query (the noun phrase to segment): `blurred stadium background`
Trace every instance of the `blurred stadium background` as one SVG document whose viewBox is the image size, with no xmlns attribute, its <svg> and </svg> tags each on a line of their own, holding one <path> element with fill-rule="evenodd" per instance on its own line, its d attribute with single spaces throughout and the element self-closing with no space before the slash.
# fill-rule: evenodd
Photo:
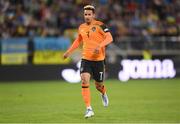
<svg viewBox="0 0 180 124">
<path fill-rule="evenodd" d="M 0 0 L 0 122 L 90 122 L 180 122 L 180 95 L 180 79 L 180 4 L 180 0 L 84 0 Z M 107 65 L 106 72 L 107 85 L 111 101 L 111 105 L 109 109 L 104 109 L 100 107 L 100 101 L 94 87 L 92 95 L 97 116 L 89 120 L 83 120 L 84 107 L 81 98 L 80 92 L 79 61 L 81 57 L 79 48 L 69 59 L 64 61 L 62 58 L 63 53 L 70 45 L 77 34 L 77 28 L 83 21 L 83 5 L 91 4 L 96 7 L 96 14 L 97 18 L 105 23 L 110 29 L 114 39 L 114 43 L 107 47 L 107 57 L 106 61 Z M 72 85 L 68 83 L 78 83 Z"/>
</svg>

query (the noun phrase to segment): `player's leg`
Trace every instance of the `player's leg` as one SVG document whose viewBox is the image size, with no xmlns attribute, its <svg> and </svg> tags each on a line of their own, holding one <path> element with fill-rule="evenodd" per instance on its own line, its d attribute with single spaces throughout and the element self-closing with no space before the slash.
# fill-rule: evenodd
<svg viewBox="0 0 180 124">
<path fill-rule="evenodd" d="M 88 61 L 84 60 L 82 60 L 81 65 L 80 71 L 81 73 L 81 77 L 82 93 L 83 99 L 86 106 L 86 110 L 85 117 L 86 118 L 90 117 L 94 115 L 94 111 L 93 113 L 91 105 L 90 90 L 90 87 L 89 89 L 90 83 L 90 79 L 91 75 L 90 74 L 91 72 Z"/>
<path fill-rule="evenodd" d="M 95 85 L 97 90 L 103 95 L 106 93 L 106 89 L 103 82 L 99 82 L 95 81 Z"/>
<path fill-rule="evenodd" d="M 95 84 L 96 88 L 101 94 L 102 99 L 103 103 L 104 106 L 108 106 L 109 102 L 106 91 L 106 89 L 103 82 L 104 80 L 105 70 L 104 72 L 105 68 L 104 61 L 97 61 L 99 62 L 95 62 L 93 66 L 94 66 L 93 71 L 93 77 L 95 81 Z"/>
<path fill-rule="evenodd" d="M 107 107 L 109 105 L 109 101 L 106 91 L 106 89 L 103 82 L 99 82 L 95 81 L 96 88 L 101 94 L 102 102 L 105 107 Z"/>
<path fill-rule="evenodd" d="M 83 99 L 87 108 L 91 106 L 90 103 L 90 91 L 89 87 L 90 83 L 89 84 L 90 78 L 90 74 L 88 73 L 81 73 L 81 80 L 82 84 L 81 82 L 82 89 L 82 93 Z"/>
<path fill-rule="evenodd" d="M 89 83 L 90 81 L 90 74 L 88 73 L 81 73 L 81 78 L 82 82 L 81 86 L 82 84 L 82 94 L 84 102 L 86 106 L 86 110 L 85 117 L 86 118 L 90 117 L 94 115 L 94 113 L 91 106 L 90 90 L 89 86 L 91 84 Z"/>
<path fill-rule="evenodd" d="M 96 89 L 100 92 L 102 93 L 100 94 L 105 94 L 106 90 L 106 89 L 103 82 L 104 81 L 104 77 L 105 73 L 104 75 L 105 70 L 104 72 L 105 68 L 104 61 L 96 61 L 98 62 L 94 62 L 93 65 L 93 70 L 92 68 L 93 72 L 92 70 L 94 81 L 95 79 L 95 83 Z"/>
</svg>

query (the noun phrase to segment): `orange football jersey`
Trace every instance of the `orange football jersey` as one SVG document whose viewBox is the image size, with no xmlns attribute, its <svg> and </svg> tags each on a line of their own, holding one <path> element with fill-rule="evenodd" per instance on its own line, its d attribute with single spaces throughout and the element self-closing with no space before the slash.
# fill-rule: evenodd
<svg viewBox="0 0 180 124">
<path fill-rule="evenodd" d="M 99 21 L 93 20 L 91 24 L 89 25 L 86 23 L 81 24 L 79 27 L 78 32 L 78 36 L 80 37 L 79 39 L 83 41 L 81 41 L 83 45 L 82 52 L 82 58 L 85 59 L 93 61 L 100 61 L 105 59 L 105 47 L 102 47 L 97 55 L 97 53 L 94 53 L 95 48 L 98 47 L 99 44 L 104 41 L 105 37 L 105 33 L 109 31 L 107 27 L 101 22 Z"/>
</svg>

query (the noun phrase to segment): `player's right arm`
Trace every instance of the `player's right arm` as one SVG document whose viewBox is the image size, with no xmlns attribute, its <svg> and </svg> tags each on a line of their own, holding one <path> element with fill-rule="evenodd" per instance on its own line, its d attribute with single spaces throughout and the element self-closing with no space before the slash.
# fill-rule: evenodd
<svg viewBox="0 0 180 124">
<path fill-rule="evenodd" d="M 78 48 L 78 47 L 82 41 L 82 38 L 80 34 L 79 33 L 76 39 L 75 39 L 73 43 L 65 53 L 64 53 L 63 57 L 65 60 L 68 56 L 69 58 L 69 56 L 74 50 Z"/>
</svg>

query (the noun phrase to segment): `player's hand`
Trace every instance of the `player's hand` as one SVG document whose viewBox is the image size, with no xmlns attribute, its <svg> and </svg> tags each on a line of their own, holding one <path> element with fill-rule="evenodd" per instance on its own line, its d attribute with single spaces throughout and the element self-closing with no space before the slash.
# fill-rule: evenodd
<svg viewBox="0 0 180 124">
<path fill-rule="evenodd" d="M 95 54 L 99 54 L 100 50 L 100 46 L 99 46 L 95 48 L 94 52 Z"/>
<path fill-rule="evenodd" d="M 63 59 L 65 59 L 69 57 L 69 55 L 66 51 L 63 55 Z"/>
</svg>

